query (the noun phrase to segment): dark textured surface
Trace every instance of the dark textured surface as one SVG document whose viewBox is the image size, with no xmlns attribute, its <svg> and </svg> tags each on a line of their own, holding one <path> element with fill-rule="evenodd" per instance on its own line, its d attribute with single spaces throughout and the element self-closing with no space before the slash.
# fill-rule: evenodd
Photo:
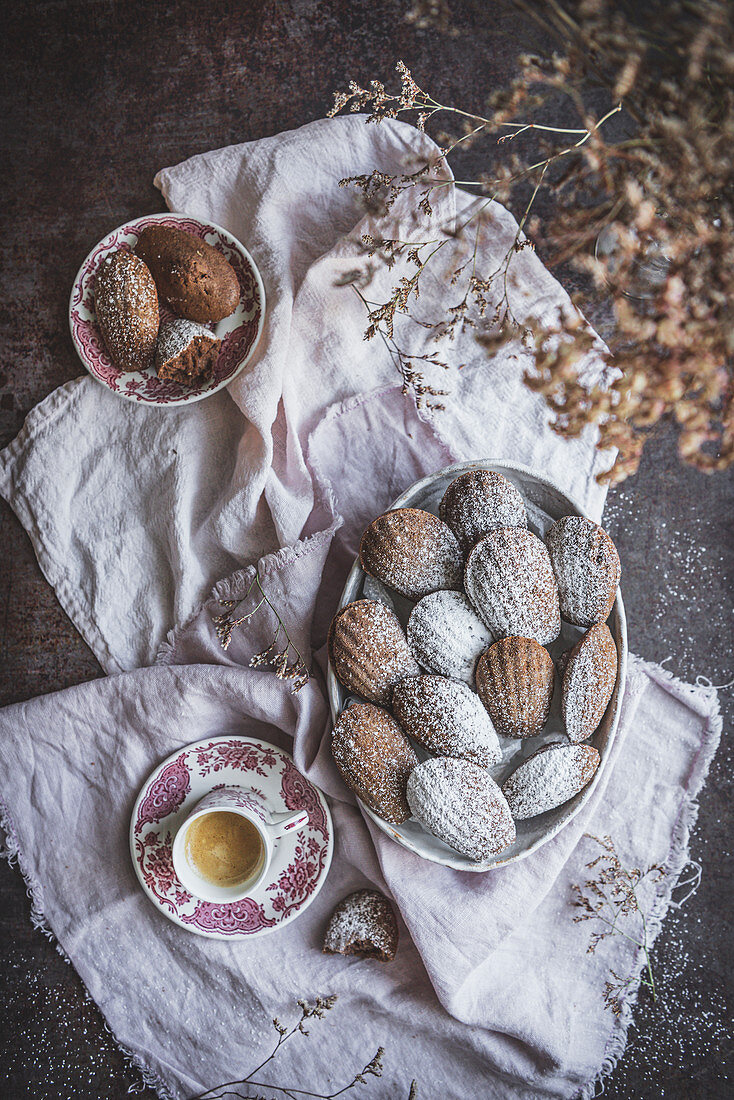
<svg viewBox="0 0 734 1100">
<path fill-rule="evenodd" d="M 161 4 L 59 1 L 15 6 L 4 14 L 6 37 L 2 71 L 3 231 L 0 240 L 4 268 L 0 365 L 0 445 L 11 441 L 32 405 L 81 371 L 68 335 L 66 300 L 80 259 L 103 234 L 126 219 L 163 208 L 152 182 L 156 169 L 201 151 L 294 127 L 325 113 L 331 90 L 349 78 L 385 77 L 400 56 L 446 101 L 479 106 L 492 88 L 511 74 L 517 51 L 542 46 L 541 34 L 509 6 L 487 4 L 484 18 L 458 0 L 452 6 L 462 33 L 451 39 L 405 26 L 397 0 L 311 0 Z M 663 433 L 649 446 L 640 474 L 610 496 L 606 522 L 621 551 L 632 649 L 690 680 L 702 674 L 721 684 L 734 676 L 731 622 L 733 480 L 724 476 L 710 479 L 679 466 L 671 437 Z M 697 894 L 669 918 L 653 955 L 662 995 L 657 1006 L 642 998 L 627 1051 L 605 1089 L 608 1099 L 731 1096 L 732 1041 L 730 1023 L 734 956 L 731 935 L 731 756 L 726 730 L 732 692 L 722 692 L 725 734 L 702 797 L 691 853 L 704 867 Z M 1 1095 L 11 1097 L 122 1098 L 141 1078 L 125 1062 L 74 972 L 29 921 L 29 904 L 20 874 L 0 862 Z M 66 618 L 37 566 L 28 538 L 5 505 L 0 515 L 1 600 L 0 704 L 23 699 L 101 675 L 97 663 Z M 423 1082 L 419 1096 L 432 1098 L 430 1082 Z M 378 1081 L 364 1095 L 380 1096 Z"/>
</svg>

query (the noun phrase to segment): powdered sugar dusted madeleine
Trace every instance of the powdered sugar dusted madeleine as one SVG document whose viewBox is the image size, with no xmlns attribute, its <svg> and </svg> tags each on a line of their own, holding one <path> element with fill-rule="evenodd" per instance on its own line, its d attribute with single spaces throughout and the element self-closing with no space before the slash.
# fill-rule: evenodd
<svg viewBox="0 0 734 1100">
<path fill-rule="evenodd" d="M 527 527 L 527 514 L 523 500 L 517 489 L 500 474 L 482 469 L 466 471 L 450 483 L 439 505 L 439 516 L 448 525 L 455 535 L 463 551 L 466 555 L 477 542 L 492 530 L 499 527 Z"/>
<path fill-rule="evenodd" d="M 462 577 L 462 555 L 454 535 L 440 519 L 431 513 L 416 508 L 403 508 L 387 512 L 373 521 L 362 535 L 359 552 L 360 561 L 364 571 L 411 599 L 417 600 L 431 592 L 441 589 L 460 589 Z"/>
<path fill-rule="evenodd" d="M 612 695 L 617 678 L 618 660 L 616 644 L 606 623 L 599 623 L 591 627 L 574 646 L 568 658 L 562 684 L 562 712 L 567 734 L 572 742 L 584 741 L 593 734 L 601 721 Z"/>
<path fill-rule="evenodd" d="M 528 530 L 520 528 L 498 528 L 477 543 L 467 559 L 464 580 L 465 590 L 476 611 L 496 637 L 512 635 L 535 639 L 542 645 L 550 644 L 558 635 L 561 627 L 557 586 L 547 550 L 543 542 Z"/>
<path fill-rule="evenodd" d="M 425 748 L 438 755 L 466 759 L 488 768 L 499 761 L 502 754 L 497 734 L 490 718 L 476 694 L 465 684 L 436 675 L 425 675 L 405 679 L 396 686 L 393 693 L 393 712 L 404 731 Z"/>
<path fill-rule="evenodd" d="M 406 676 L 417 675 L 420 670 L 411 652 L 399 621 L 393 612 L 383 604 L 372 600 L 359 600 L 344 606 L 333 618 L 328 635 L 328 655 L 336 677 L 349 690 L 374 703 L 389 706 L 394 685 Z"/>
<path fill-rule="evenodd" d="M 502 789 L 515 820 L 524 820 L 556 808 L 568 801 L 581 791 L 592 779 L 600 763 L 599 753 L 593 746 L 581 745 L 551 744 L 543 747 L 522 762 L 504 783 Z"/>
<path fill-rule="evenodd" d="M 529 737 L 539 733 L 547 720 L 551 705 L 554 685 L 554 665 L 549 653 L 534 639 L 510 636 L 497 641 L 481 656 L 477 667 L 476 684 L 479 697 L 486 708 L 498 732 L 505 736 L 517 738 Z"/>
<path fill-rule="evenodd" d="M 473 687 L 477 661 L 480 655 L 493 641 L 493 635 L 475 613 L 468 599 L 462 592 L 442 590 L 424 596 L 413 608 L 407 623 L 407 638 L 412 651 L 421 666 L 428 671 L 464 682 Z"/>
<path fill-rule="evenodd" d="M 329 920 L 323 944 L 323 953 L 335 953 L 391 961 L 394 957 L 398 946 L 399 932 L 395 911 L 387 897 L 375 890 L 363 889 L 350 894 L 337 905 Z"/>
<path fill-rule="evenodd" d="M 559 590 L 561 618 L 577 626 L 587 626 L 606 621 L 613 605 L 621 574 L 620 560 L 612 538 L 598 525 L 585 517 L 566 516 L 556 522 L 546 536 L 546 542 Z"/>
<path fill-rule="evenodd" d="M 467 760 L 444 757 L 435 757 L 415 766 L 408 779 L 407 796 L 410 809 L 423 826 L 453 849 L 476 861 L 481 861 L 502 850 L 515 840 L 515 827 L 505 796 L 486 770 Z"/>
<path fill-rule="evenodd" d="M 353 704 L 339 715 L 332 734 L 332 755 L 344 781 L 366 805 L 382 818 L 394 824 L 399 824 L 408 819 L 410 813 L 406 798 L 406 784 L 411 770 L 419 761 L 404 732 L 388 712 L 371 704 Z"/>
</svg>

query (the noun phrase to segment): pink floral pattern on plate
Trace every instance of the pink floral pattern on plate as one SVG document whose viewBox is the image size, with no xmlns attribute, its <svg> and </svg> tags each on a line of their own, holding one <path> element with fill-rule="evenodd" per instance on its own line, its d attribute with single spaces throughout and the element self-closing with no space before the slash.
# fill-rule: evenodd
<svg viewBox="0 0 734 1100">
<path fill-rule="evenodd" d="M 268 933 L 293 918 L 312 901 L 324 881 L 331 860 L 333 840 L 330 816 L 323 796 L 295 767 L 289 755 L 269 744 L 242 737 L 212 738 L 190 746 L 160 764 L 140 791 L 132 816 L 130 842 L 134 868 L 149 898 L 174 922 L 202 935 L 225 939 Z M 173 836 L 180 821 L 207 792 L 224 784 L 248 787 L 265 795 L 274 813 L 305 808 L 309 815 L 308 824 L 296 833 L 284 836 L 276 844 L 268 881 L 252 896 L 235 903 L 214 904 L 197 899 L 185 890 L 173 870 L 171 853 Z"/>
<path fill-rule="evenodd" d="M 119 396 L 136 402 L 160 405 L 176 405 L 199 400 L 216 392 L 235 378 L 251 357 L 262 328 L 265 302 L 261 279 L 252 258 L 236 238 L 220 227 L 176 214 L 160 214 L 136 219 L 114 230 L 93 249 L 80 268 L 72 290 L 69 309 L 71 334 L 83 363 L 92 375 Z M 165 224 L 189 232 L 210 244 L 225 256 L 236 272 L 241 292 L 239 305 L 231 316 L 213 326 L 213 331 L 223 342 L 215 365 L 212 379 L 200 386 L 188 386 L 159 379 L 152 368 L 143 372 L 123 372 L 112 363 L 97 325 L 94 307 L 94 282 L 100 262 L 111 251 L 134 248 L 142 229 L 155 224 Z M 162 308 L 162 318 L 169 314 Z"/>
</svg>

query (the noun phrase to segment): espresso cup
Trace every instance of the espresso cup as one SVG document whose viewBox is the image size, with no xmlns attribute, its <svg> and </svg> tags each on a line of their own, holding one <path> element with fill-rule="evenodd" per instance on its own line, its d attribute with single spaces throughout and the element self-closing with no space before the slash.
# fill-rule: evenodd
<svg viewBox="0 0 734 1100">
<path fill-rule="evenodd" d="M 223 786 L 209 792 L 191 810 L 179 827 L 173 842 L 172 857 L 175 872 L 186 890 L 202 900 L 215 903 L 229 903 L 243 899 L 259 886 L 267 874 L 272 859 L 275 841 L 308 823 L 307 810 L 275 814 L 270 811 L 264 797 L 257 791 L 237 786 Z"/>
</svg>

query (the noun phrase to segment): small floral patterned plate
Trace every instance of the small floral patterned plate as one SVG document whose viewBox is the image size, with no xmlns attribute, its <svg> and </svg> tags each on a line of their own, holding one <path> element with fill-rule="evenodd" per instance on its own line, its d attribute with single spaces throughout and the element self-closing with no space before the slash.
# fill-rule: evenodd
<svg viewBox="0 0 734 1100">
<path fill-rule="evenodd" d="M 134 402 L 162 406 L 187 404 L 206 398 L 231 382 L 250 360 L 263 328 L 265 308 L 265 295 L 262 280 L 252 257 L 237 239 L 220 226 L 180 214 L 164 213 L 134 219 L 108 234 L 86 257 L 74 281 L 69 304 L 69 319 L 72 338 L 82 362 L 91 375 L 120 397 Z M 223 341 L 211 379 L 203 384 L 191 386 L 159 379 L 153 367 L 141 372 L 124 372 L 112 363 L 97 323 L 94 305 L 94 286 L 97 269 L 106 255 L 120 249 L 133 249 L 143 229 L 153 225 L 167 225 L 190 233 L 211 245 L 224 255 L 236 272 L 241 292 L 239 303 L 233 314 L 211 327 L 216 336 Z M 161 320 L 173 317 L 166 309 L 161 307 Z"/>
<path fill-rule="evenodd" d="M 333 853 L 333 829 L 329 810 L 323 795 L 296 768 L 290 755 L 270 744 L 244 737 L 231 736 L 206 739 L 181 749 L 159 764 L 144 784 L 135 803 L 130 824 L 130 847 L 134 869 L 147 896 L 168 918 L 185 929 L 210 938 L 236 940 L 269 934 L 297 917 L 310 905 L 326 879 Z M 218 786 L 235 784 L 259 790 L 276 813 L 305 808 L 309 813 L 309 824 L 294 834 L 288 834 L 276 841 L 270 871 L 266 879 L 250 896 L 237 902 L 216 904 L 199 900 L 185 890 L 172 868 L 172 843 L 179 823 L 206 793 Z"/>
</svg>

